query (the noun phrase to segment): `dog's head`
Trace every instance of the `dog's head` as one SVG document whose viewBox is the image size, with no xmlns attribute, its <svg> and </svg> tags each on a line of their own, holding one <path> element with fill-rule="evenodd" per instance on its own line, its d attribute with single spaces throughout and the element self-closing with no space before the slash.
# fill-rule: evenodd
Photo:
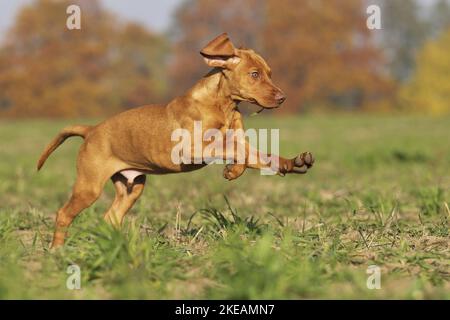
<svg viewBox="0 0 450 320">
<path fill-rule="evenodd" d="M 221 68 L 224 74 L 230 88 L 233 99 L 241 101 L 247 101 L 258 105 L 265 108 L 277 108 L 287 99 L 281 89 L 274 85 L 271 79 L 271 69 L 262 57 L 252 50 L 235 48 L 225 32 L 213 40 L 204 47 L 200 52 L 208 66 Z"/>
</svg>

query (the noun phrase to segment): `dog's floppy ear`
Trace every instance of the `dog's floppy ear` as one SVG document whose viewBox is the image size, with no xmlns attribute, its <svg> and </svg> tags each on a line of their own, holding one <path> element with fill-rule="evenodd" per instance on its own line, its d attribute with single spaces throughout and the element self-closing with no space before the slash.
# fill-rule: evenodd
<svg viewBox="0 0 450 320">
<path fill-rule="evenodd" d="M 236 50 L 234 46 L 225 32 L 208 43 L 200 52 L 204 59 L 207 65 L 214 67 L 229 68 L 237 64 L 241 59 L 235 55 Z"/>
</svg>

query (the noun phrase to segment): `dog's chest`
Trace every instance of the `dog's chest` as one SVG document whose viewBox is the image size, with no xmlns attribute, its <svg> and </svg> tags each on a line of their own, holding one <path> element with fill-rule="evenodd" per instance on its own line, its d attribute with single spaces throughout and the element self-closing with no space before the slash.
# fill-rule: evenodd
<svg viewBox="0 0 450 320">
<path fill-rule="evenodd" d="M 206 117 L 209 119 L 209 128 L 218 129 L 222 131 L 226 131 L 228 129 L 233 128 L 234 120 L 237 113 L 238 113 L 236 109 L 236 103 L 220 102 L 214 106 L 214 111 L 210 110 L 210 111 Z"/>
<path fill-rule="evenodd" d="M 205 117 L 202 122 L 203 130 L 204 131 L 208 130 L 209 129 L 214 129 L 222 131 L 220 132 L 225 132 L 226 130 L 234 128 L 233 127 L 233 123 L 234 123 L 232 114 L 216 114 L 218 115 Z"/>
</svg>

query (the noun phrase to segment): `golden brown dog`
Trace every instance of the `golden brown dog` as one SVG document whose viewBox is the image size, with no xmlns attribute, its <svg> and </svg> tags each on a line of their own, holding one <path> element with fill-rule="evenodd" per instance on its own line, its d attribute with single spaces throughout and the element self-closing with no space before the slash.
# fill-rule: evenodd
<svg viewBox="0 0 450 320">
<path fill-rule="evenodd" d="M 77 157 L 77 177 L 70 200 L 57 212 L 55 230 L 52 247 L 63 245 L 67 229 L 75 217 L 84 209 L 90 206 L 98 199 L 107 180 L 111 178 L 115 186 L 116 196 L 110 208 L 105 214 L 105 220 L 116 226 L 120 226 L 126 213 L 143 192 L 147 174 L 160 174 L 184 172 L 203 168 L 207 163 L 195 164 L 175 164 L 171 157 L 171 151 L 176 143 L 170 138 L 174 129 L 183 128 L 193 132 L 194 121 L 202 121 L 202 130 L 213 128 L 224 132 L 228 129 L 243 129 L 243 123 L 238 107 L 239 102 L 248 101 L 267 109 L 278 107 L 285 99 L 284 93 L 271 82 L 271 70 L 263 58 L 251 50 L 235 48 L 225 33 L 210 42 L 200 52 L 207 64 L 214 68 L 183 96 L 176 98 L 166 105 L 150 105 L 137 108 L 121 113 L 95 126 L 76 125 L 64 128 L 46 148 L 37 164 L 38 171 L 52 152 L 70 136 L 82 136 L 85 140 Z M 264 160 L 271 156 L 259 153 L 251 148 L 247 140 L 235 142 L 244 144 L 246 161 L 242 164 L 235 163 L 225 166 L 224 177 L 230 180 L 238 178 L 246 168 L 262 169 L 271 166 Z M 306 152 L 292 159 L 276 157 L 278 174 L 283 176 L 287 173 L 305 173 L 315 160 L 310 153 Z M 252 163 L 247 160 L 252 152 L 257 154 L 257 161 Z M 226 159 L 227 155 L 223 153 L 215 156 Z"/>
</svg>

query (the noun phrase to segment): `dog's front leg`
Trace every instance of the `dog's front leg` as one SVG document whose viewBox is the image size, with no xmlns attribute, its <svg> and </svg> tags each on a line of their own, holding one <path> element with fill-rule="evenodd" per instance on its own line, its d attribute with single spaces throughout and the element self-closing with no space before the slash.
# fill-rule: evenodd
<svg viewBox="0 0 450 320">
<path fill-rule="evenodd" d="M 276 174 L 283 176 L 288 173 L 304 174 L 314 164 L 314 158 L 311 153 L 305 152 L 291 159 L 287 159 L 277 155 L 266 154 L 251 146 L 246 140 L 242 141 L 237 140 L 227 144 L 224 144 L 228 147 L 223 155 L 223 160 L 233 161 L 233 163 L 225 166 L 224 173 L 224 177 L 229 180 L 235 179 L 242 175 L 246 168 L 258 169 L 262 170 L 271 171 Z M 233 150 L 233 152 L 228 151 Z"/>
<path fill-rule="evenodd" d="M 223 176 L 228 180 L 232 180 L 236 179 L 241 176 L 244 172 L 246 168 L 247 157 L 247 153 L 246 151 L 245 159 L 245 163 L 237 163 L 236 158 L 233 159 L 234 163 L 226 165 L 223 172 Z M 234 130 L 235 134 L 239 130 L 244 131 L 244 128 L 241 114 L 237 109 L 233 115 L 233 119 L 230 126 L 230 129 Z M 244 137 L 239 137 L 235 141 L 236 135 L 234 135 L 231 143 L 233 143 L 233 150 L 243 150 L 239 148 L 239 143 L 244 145 L 248 144 Z M 223 145 L 226 149 L 227 142 Z"/>
<path fill-rule="evenodd" d="M 314 158 L 311 153 L 305 152 L 291 159 L 288 159 L 275 155 L 266 154 L 259 151 L 253 147 L 245 140 L 244 145 L 237 143 L 237 149 L 241 148 L 245 149 L 245 163 L 237 163 L 240 157 L 224 157 L 225 160 L 232 160 L 236 163 L 226 165 L 224 172 L 224 177 L 229 180 L 235 179 L 242 175 L 246 168 L 265 170 L 271 171 L 276 174 L 283 176 L 288 173 L 304 174 L 314 164 Z"/>
<path fill-rule="evenodd" d="M 287 159 L 280 156 L 262 153 L 248 144 L 247 147 L 248 153 L 248 157 L 246 163 L 246 167 L 254 169 L 269 170 L 281 176 L 283 176 L 288 173 L 293 173 L 302 174 L 306 173 L 308 169 L 312 166 L 314 162 L 314 158 L 311 153 L 305 152 L 291 159 Z"/>
<path fill-rule="evenodd" d="M 260 152 L 249 144 L 245 137 L 235 133 L 233 136 L 227 138 L 224 148 L 226 152 L 224 160 L 233 160 L 233 163 L 225 166 L 223 173 L 223 175 L 226 179 L 231 180 L 238 178 L 242 175 L 246 168 L 259 169 L 269 169 L 279 175 L 283 176 L 288 173 L 294 173 L 301 174 L 306 173 L 308 169 L 314 164 L 314 158 L 311 153 L 305 152 L 291 159 L 287 159 L 276 155 L 270 155 Z M 242 115 L 237 111 L 231 124 L 230 128 L 236 131 L 241 129 L 243 131 Z M 242 161 L 242 154 L 239 154 L 239 150 L 245 150 L 244 163 L 238 163 L 240 159 Z M 233 150 L 232 154 L 227 154 L 228 150 Z"/>
</svg>

